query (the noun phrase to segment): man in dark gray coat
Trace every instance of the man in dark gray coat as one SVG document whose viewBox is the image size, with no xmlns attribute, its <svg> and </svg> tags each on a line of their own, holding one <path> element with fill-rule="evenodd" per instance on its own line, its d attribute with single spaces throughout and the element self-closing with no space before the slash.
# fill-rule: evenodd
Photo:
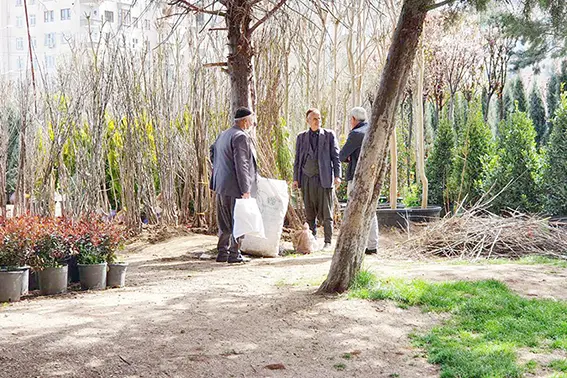
<svg viewBox="0 0 567 378">
<path fill-rule="evenodd" d="M 349 197 L 353 188 L 354 176 L 359 158 L 363 141 L 369 127 L 366 121 L 367 117 L 366 109 L 360 107 L 356 107 L 351 110 L 351 115 L 350 119 L 351 125 L 351 130 L 345 143 L 340 152 L 339 157 L 342 162 L 348 162 L 346 177 L 348 184 L 347 190 Z M 377 252 L 378 242 L 378 225 L 376 212 L 374 212 L 371 222 L 370 231 L 367 244 L 366 254 L 373 254 Z"/>
<path fill-rule="evenodd" d="M 301 188 L 305 209 L 307 221 L 314 236 L 316 236 L 317 219 L 324 227 L 324 248 L 328 248 L 331 244 L 333 225 L 333 185 L 340 186 L 341 168 L 339 157 L 339 149 L 337 139 L 334 132 L 321 127 L 321 115 L 319 110 L 312 108 L 307 111 L 306 118 L 310 129 L 299 134 L 296 141 L 296 152 L 294 166 L 294 188 Z"/>
<path fill-rule="evenodd" d="M 233 127 L 221 133 L 210 149 L 210 155 L 213 168 L 211 183 L 211 189 L 216 192 L 217 212 L 217 218 L 219 230 L 219 239 L 217 247 L 218 253 L 216 260 L 218 262 L 239 263 L 244 261 L 239 249 L 240 245 L 240 237 L 237 241 L 233 236 L 233 221 L 235 202 L 237 198 L 250 198 L 256 189 L 256 180 L 257 170 L 256 155 L 252 140 L 246 131 L 254 125 L 254 115 L 248 108 L 239 108 L 235 113 L 235 122 Z"/>
</svg>

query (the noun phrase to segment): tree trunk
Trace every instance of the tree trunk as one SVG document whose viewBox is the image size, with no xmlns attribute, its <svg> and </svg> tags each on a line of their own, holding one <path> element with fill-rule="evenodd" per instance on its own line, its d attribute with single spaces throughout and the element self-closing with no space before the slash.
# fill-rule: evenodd
<svg viewBox="0 0 567 378">
<path fill-rule="evenodd" d="M 456 94 L 455 93 L 451 91 L 450 93 L 449 108 L 449 121 L 450 121 L 452 125 L 454 125 L 455 115 L 454 117 L 455 99 Z"/>
<path fill-rule="evenodd" d="M 370 128 L 365 138 L 355 176 L 354 188 L 348 204 L 328 277 L 318 290 L 319 293 L 345 292 L 361 267 L 370 224 L 369 220 L 378 199 L 386 168 L 386 156 L 390 137 L 394 129 L 394 117 L 413 62 L 428 8 L 434 0 L 404 0 L 385 66 L 382 73 L 380 85 L 373 104 Z"/>
<path fill-rule="evenodd" d="M 9 133 L 8 120 L 6 116 L 4 116 L 6 110 L 2 109 L 2 113 L 0 115 L 0 218 L 6 217 L 6 205 L 7 201 L 6 190 L 7 158 L 8 152 L 8 143 Z"/>
<path fill-rule="evenodd" d="M 333 52 L 332 54 L 333 66 L 333 74 L 332 97 L 332 113 L 331 117 L 332 125 L 331 129 L 337 128 L 338 122 L 338 68 L 337 64 L 338 64 L 337 58 L 338 54 L 338 32 L 340 21 L 341 20 L 337 19 L 334 24 Z M 348 134 L 348 129 L 343 131 Z"/>
<path fill-rule="evenodd" d="M 390 163 L 391 167 L 390 174 L 390 203 L 391 209 L 397 209 L 398 179 L 398 172 L 397 168 L 398 164 L 397 137 L 395 127 L 390 138 Z"/>
<path fill-rule="evenodd" d="M 19 144 L 20 148 L 19 155 L 18 170 L 16 188 L 16 199 L 14 211 L 14 215 L 21 215 L 25 214 L 27 208 L 25 195 L 26 191 L 25 183 L 26 179 L 25 175 L 26 163 L 26 133 L 27 119 L 28 115 L 24 109 L 20 121 L 20 125 Z"/>
<path fill-rule="evenodd" d="M 423 91 L 424 69 L 423 49 L 421 48 L 417 55 L 417 64 L 416 87 L 413 99 L 414 116 L 416 131 L 416 145 L 417 151 L 416 158 L 418 171 L 422 185 L 422 198 L 421 205 L 423 209 L 427 208 L 428 202 L 428 180 L 425 173 L 424 129 Z"/>
<path fill-rule="evenodd" d="M 413 136 L 413 129 L 412 124 L 413 112 L 409 114 L 408 125 L 408 138 L 406 147 L 408 151 L 411 151 Z M 412 169 L 411 158 L 411 154 L 408 153 L 406 160 L 406 170 L 407 168 L 406 177 L 406 183 L 408 188 L 410 187 L 412 182 L 411 177 Z M 405 100 L 403 100 L 401 106 L 400 105 L 401 111 L 401 118 L 403 123 L 404 115 L 404 104 Z"/>
<path fill-rule="evenodd" d="M 499 108 L 499 122 L 505 119 L 505 111 L 503 97 L 503 89 L 497 93 L 497 97 Z"/>
<path fill-rule="evenodd" d="M 228 68 L 231 85 L 231 100 L 232 112 L 241 107 L 246 107 L 254 111 L 253 80 L 254 71 L 252 62 L 253 50 L 250 29 L 251 16 L 252 12 L 250 2 L 246 0 L 233 0 L 227 8 L 226 22 L 228 30 L 229 51 L 228 58 Z"/>
<path fill-rule="evenodd" d="M 493 93 L 492 91 L 488 93 L 486 100 L 486 104 L 484 118 L 484 122 L 488 123 L 490 109 L 490 105 L 491 99 L 493 95 Z"/>
</svg>

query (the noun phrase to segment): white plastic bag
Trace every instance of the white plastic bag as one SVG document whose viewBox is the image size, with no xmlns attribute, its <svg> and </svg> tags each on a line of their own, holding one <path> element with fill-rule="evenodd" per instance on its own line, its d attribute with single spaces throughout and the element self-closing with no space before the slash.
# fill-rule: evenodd
<svg viewBox="0 0 567 378">
<path fill-rule="evenodd" d="M 242 251 L 246 252 L 252 255 L 266 257 L 274 257 L 278 256 L 279 250 L 279 245 L 289 201 L 288 188 L 286 181 L 258 177 L 257 183 L 258 187 L 256 199 L 262 216 L 266 239 L 262 239 L 252 236 L 246 236 L 243 240 L 241 246 Z"/>
<path fill-rule="evenodd" d="M 259 238 L 265 239 L 264 225 L 263 224 L 262 217 L 256 199 L 252 198 L 247 199 L 236 199 L 234 213 L 234 221 L 233 234 L 234 238 L 238 238 L 242 236 L 255 236 Z"/>
</svg>

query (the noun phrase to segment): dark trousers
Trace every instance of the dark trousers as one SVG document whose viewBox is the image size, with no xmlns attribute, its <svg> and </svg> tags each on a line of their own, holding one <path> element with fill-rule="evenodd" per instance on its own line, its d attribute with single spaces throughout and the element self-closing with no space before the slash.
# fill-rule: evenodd
<svg viewBox="0 0 567 378">
<path fill-rule="evenodd" d="M 229 254 L 233 257 L 236 257 L 240 255 L 240 250 L 239 252 L 241 238 L 235 239 L 233 235 L 235 198 L 233 197 L 217 194 L 216 198 L 217 204 L 217 219 L 219 230 L 218 234 L 219 238 L 217 248 L 219 255 L 225 255 Z"/>
<path fill-rule="evenodd" d="M 330 243 L 332 238 L 333 224 L 333 208 L 332 189 L 321 187 L 319 176 L 309 177 L 304 174 L 302 181 L 302 193 L 306 214 L 307 222 L 314 236 L 316 236 L 316 227 L 317 225 L 316 220 L 323 224 L 324 228 L 324 243 Z"/>
</svg>

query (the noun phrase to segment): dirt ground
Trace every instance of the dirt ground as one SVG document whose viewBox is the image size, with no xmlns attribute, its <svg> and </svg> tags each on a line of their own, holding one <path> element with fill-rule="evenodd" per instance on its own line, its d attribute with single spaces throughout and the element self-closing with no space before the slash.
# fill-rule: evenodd
<svg viewBox="0 0 567 378">
<path fill-rule="evenodd" d="M 343 296 L 323 297 L 312 294 L 328 272 L 332 252 L 296 257 L 256 259 L 245 265 L 233 266 L 199 258 L 200 254 L 213 249 L 217 238 L 193 234 L 154 245 L 138 243 L 124 251 L 129 265 L 126 288 L 92 292 L 76 291 L 53 297 L 34 297 L 0 307 L 0 377 L 320 377 L 439 377 L 439 368 L 427 363 L 421 351 L 411 346 L 408 336 L 413 330 L 425 330 L 441 320 L 439 315 L 421 313 L 417 308 L 402 310 L 391 303 L 351 300 Z M 379 255 L 366 258 L 365 266 L 380 276 L 418 277 L 430 280 L 478 279 L 495 278 L 505 282 L 522 295 L 546 298 L 567 299 L 566 281 L 567 270 L 550 266 L 524 265 L 458 265 L 445 262 L 414 261 L 403 256 L 393 256 L 393 242 L 383 235 Z"/>
</svg>

